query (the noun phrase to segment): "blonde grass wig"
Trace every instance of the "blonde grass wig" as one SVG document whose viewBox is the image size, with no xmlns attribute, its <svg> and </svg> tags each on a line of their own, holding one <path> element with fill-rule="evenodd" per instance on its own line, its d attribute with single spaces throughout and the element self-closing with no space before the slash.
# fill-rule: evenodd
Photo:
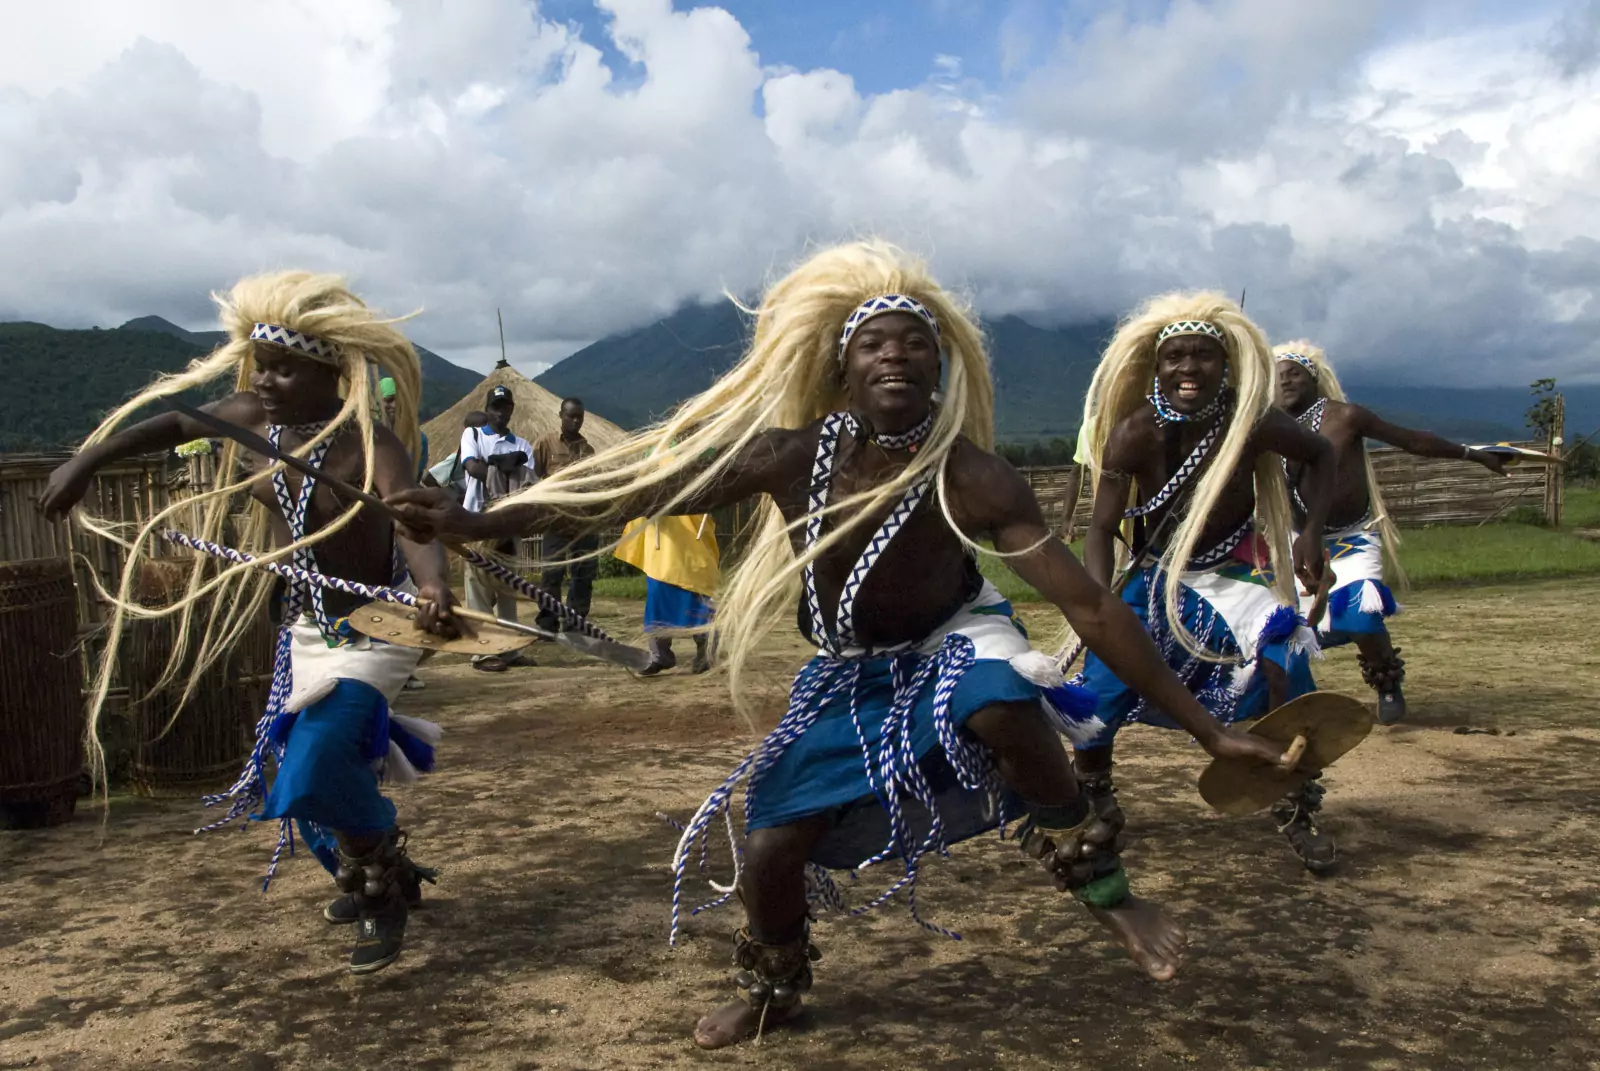
<svg viewBox="0 0 1600 1071">
<path fill-rule="evenodd" d="M 80 508 L 73 515 L 82 528 L 123 545 L 127 556 L 114 594 L 94 582 L 111 609 L 89 702 L 87 741 L 93 775 L 103 785 L 106 767 L 96 733 L 128 619 L 177 617 L 171 656 L 155 688 L 166 688 L 188 663 L 180 711 L 206 670 L 224 656 L 263 612 L 273 578 L 246 565 L 232 565 L 215 571 L 194 562 L 180 593 L 163 592 L 163 605 L 151 606 L 139 600 L 141 567 L 154 557 L 161 529 L 183 525 L 207 540 L 229 543 L 266 560 L 287 559 L 295 549 L 325 540 L 353 521 L 359 504 L 295 545 L 273 549 L 267 510 L 243 493 L 281 467 L 281 463 L 251 477 L 241 471 L 238 445 L 227 441 L 218 458 L 214 485 L 166 506 L 138 526 L 113 522 Z M 229 340 L 179 373 L 164 376 L 112 412 L 84 441 L 88 447 L 108 439 L 145 406 L 190 390 L 212 388 L 227 380 L 235 391 L 251 391 L 258 347 L 275 344 L 250 340 L 258 322 L 297 331 L 332 345 L 332 353 L 318 356 L 291 349 L 301 357 L 334 365 L 340 370 L 342 406 L 337 416 L 310 442 L 294 452 L 302 457 L 352 423 L 357 427 L 365 455 L 364 488 L 373 487 L 375 456 L 373 438 L 380 408 L 376 381 L 386 375 L 395 381 L 396 420 L 392 430 L 414 455 L 420 445 L 417 412 L 422 372 L 414 349 L 392 320 L 381 319 L 350 291 L 342 277 L 287 270 L 243 279 L 226 294 L 212 294 Z M 198 608 L 205 621 L 197 636 L 191 636 L 191 624 Z"/>
<path fill-rule="evenodd" d="M 903 471 L 882 485 L 829 502 L 824 512 L 844 519 L 801 556 L 795 555 L 790 536 L 803 529 L 804 519 L 789 526 L 770 497 L 762 501 L 751 524 L 745 550 L 725 572 L 718 595 L 715 629 L 735 708 L 754 724 L 746 684 L 748 663 L 764 635 L 795 614 L 804 566 L 836 545 L 865 514 L 887 510 L 909 487 L 931 474 L 937 478 L 940 507 L 950 519 L 944 489 L 946 461 L 960 435 L 988 450 L 993 440 L 993 388 L 983 340 L 965 305 L 939 287 L 923 263 L 890 244 L 864 240 L 819 251 L 770 287 L 756 309 L 753 335 L 743 358 L 705 392 L 682 403 L 669 418 L 502 501 L 497 509 L 513 503 L 539 503 L 601 524 L 629 519 L 630 511 L 648 503 L 653 519 L 686 512 L 677 504 L 728 475 L 743 448 L 768 429 L 800 429 L 848 404 L 838 344 L 845 321 L 865 300 L 888 294 L 909 295 L 923 304 L 939 322 L 944 359 L 942 397 L 928 438 Z"/>
<path fill-rule="evenodd" d="M 1378 528 L 1389 568 L 1398 585 L 1403 587 L 1407 581 L 1397 553 L 1402 536 L 1387 511 L 1369 452 L 1363 451 L 1365 474 L 1369 496 L 1369 508 L 1373 525 Z M 1308 340 L 1300 339 L 1276 346 L 1273 351 L 1275 359 L 1286 354 L 1297 354 L 1306 358 L 1315 367 L 1314 375 L 1320 396 L 1334 402 L 1348 402 L 1347 397 L 1323 349 Z"/>
<path fill-rule="evenodd" d="M 1087 461 L 1098 493 L 1106 446 L 1118 424 L 1147 404 L 1156 372 L 1157 336 L 1163 327 L 1181 320 L 1203 320 L 1221 329 L 1228 359 L 1226 381 L 1236 396 L 1231 420 L 1160 560 L 1166 617 L 1184 649 L 1210 662 L 1231 660 L 1206 651 L 1183 625 L 1180 616 L 1181 575 L 1200 548 L 1197 544 L 1211 514 L 1244 455 L 1252 431 L 1275 404 L 1275 363 L 1264 333 L 1227 296 L 1212 292 L 1178 292 L 1151 298 L 1119 326 L 1094 374 L 1085 404 L 1084 425 L 1090 429 Z M 1282 466 L 1275 456 L 1261 455 L 1254 466 L 1255 528 L 1269 546 L 1275 592 L 1286 606 L 1296 603 L 1290 548 L 1292 520 Z M 1130 488 L 1128 506 L 1137 490 Z"/>
</svg>

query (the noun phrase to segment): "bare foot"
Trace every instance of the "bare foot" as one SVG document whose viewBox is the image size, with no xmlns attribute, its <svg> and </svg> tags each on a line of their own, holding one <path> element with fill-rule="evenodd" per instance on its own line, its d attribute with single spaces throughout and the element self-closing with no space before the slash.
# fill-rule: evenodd
<svg viewBox="0 0 1600 1071">
<path fill-rule="evenodd" d="M 738 1043 L 756 1035 L 758 1030 L 771 1029 L 792 1019 L 800 1009 L 800 1003 L 784 1011 L 769 1007 L 763 1025 L 760 1013 L 743 1001 L 734 1001 L 705 1016 L 697 1023 L 694 1035 L 694 1044 L 703 1049 L 717 1049 Z"/>
<path fill-rule="evenodd" d="M 1119 905 L 1110 909 L 1090 907 L 1090 911 L 1124 946 L 1133 960 L 1155 980 L 1167 981 L 1173 978 L 1181 965 L 1187 940 L 1184 930 L 1155 904 L 1130 895 Z"/>
</svg>

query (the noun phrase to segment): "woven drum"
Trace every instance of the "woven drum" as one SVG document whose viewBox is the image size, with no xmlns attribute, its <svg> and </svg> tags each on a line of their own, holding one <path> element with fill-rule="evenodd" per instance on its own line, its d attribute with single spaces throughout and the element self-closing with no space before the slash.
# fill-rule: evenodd
<svg viewBox="0 0 1600 1071">
<path fill-rule="evenodd" d="M 271 677 L 273 630 L 265 614 L 260 614 L 228 655 L 205 672 L 185 707 L 177 709 L 209 610 L 209 601 L 203 600 L 195 606 L 190 625 L 192 644 L 177 675 L 159 690 L 152 692 L 171 656 L 180 616 L 130 622 L 120 669 L 129 689 L 129 712 L 134 741 L 131 779 L 134 792 L 149 797 L 186 797 L 223 789 L 232 783 L 252 749 L 254 725 L 265 706 Z M 147 560 L 141 564 L 138 594 L 141 602 L 154 607 L 174 601 L 185 589 L 194 558 Z"/>
<path fill-rule="evenodd" d="M 83 763 L 84 704 L 82 663 L 78 652 L 76 598 L 71 560 L 60 558 L 0 563 L 0 828 L 34 828 L 67 822 L 73 815 Z"/>
</svg>

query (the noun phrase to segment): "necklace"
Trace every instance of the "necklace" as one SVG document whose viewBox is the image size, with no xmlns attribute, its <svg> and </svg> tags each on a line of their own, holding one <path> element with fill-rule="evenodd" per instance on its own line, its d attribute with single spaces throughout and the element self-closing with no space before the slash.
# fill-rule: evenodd
<svg viewBox="0 0 1600 1071">
<path fill-rule="evenodd" d="M 875 443 L 885 450 L 908 450 L 914 454 L 926 439 L 933 425 L 934 415 L 931 410 L 923 420 L 912 428 L 902 433 L 885 434 L 873 432 L 864 436 L 867 440 Z M 863 425 L 853 414 L 847 414 L 848 427 L 854 437 L 863 437 Z"/>
<path fill-rule="evenodd" d="M 1225 386 L 1208 406 L 1193 414 L 1186 414 L 1174 409 L 1164 396 L 1158 378 L 1153 380 L 1153 391 L 1148 397 L 1156 412 L 1156 423 L 1159 428 L 1171 423 L 1211 420 L 1232 405 L 1232 391 Z"/>
</svg>

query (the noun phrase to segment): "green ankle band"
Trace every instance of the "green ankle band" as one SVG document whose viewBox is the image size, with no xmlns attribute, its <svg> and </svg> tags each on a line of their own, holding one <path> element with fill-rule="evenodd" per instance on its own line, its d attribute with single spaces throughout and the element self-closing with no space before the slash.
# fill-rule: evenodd
<svg viewBox="0 0 1600 1071">
<path fill-rule="evenodd" d="M 1119 862 L 1114 870 L 1107 874 L 1093 880 L 1081 887 L 1073 890 L 1074 897 L 1086 905 L 1106 909 L 1115 907 L 1130 895 L 1130 887 L 1125 870 Z"/>
</svg>

